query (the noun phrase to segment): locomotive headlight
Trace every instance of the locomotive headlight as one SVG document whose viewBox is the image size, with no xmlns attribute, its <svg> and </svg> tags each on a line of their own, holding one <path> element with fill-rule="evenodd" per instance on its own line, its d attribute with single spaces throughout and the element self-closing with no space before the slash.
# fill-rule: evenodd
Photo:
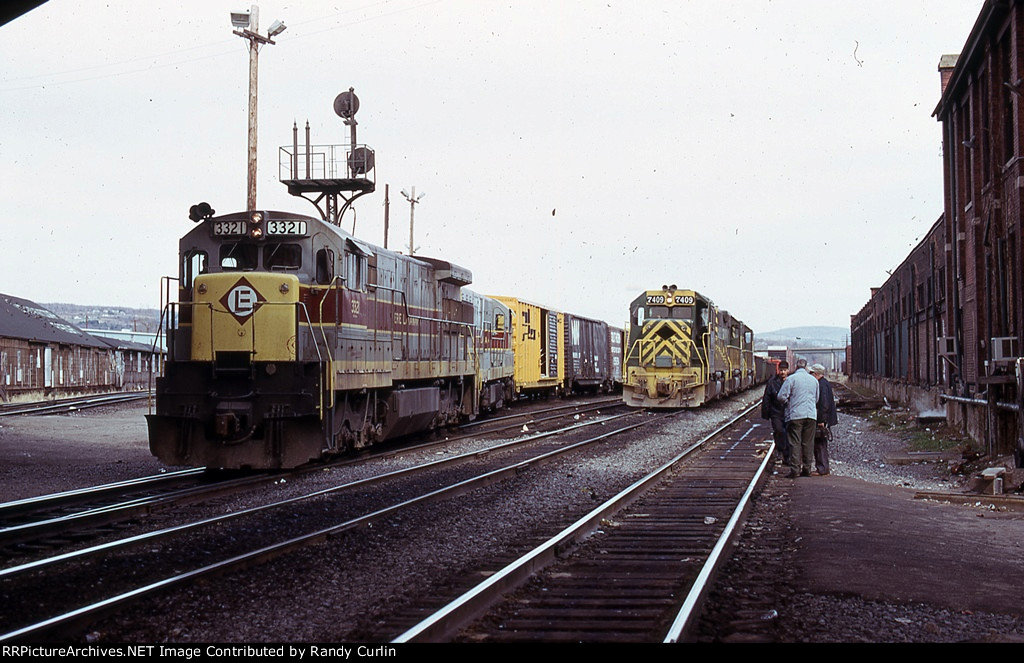
<svg viewBox="0 0 1024 663">
<path fill-rule="evenodd" d="M 261 224 L 263 220 L 263 216 L 262 212 L 253 212 L 250 217 L 251 224 L 257 225 Z"/>
<path fill-rule="evenodd" d="M 263 234 L 263 229 L 255 227 L 250 230 L 250 235 L 253 239 L 257 239 L 261 238 Z"/>
</svg>

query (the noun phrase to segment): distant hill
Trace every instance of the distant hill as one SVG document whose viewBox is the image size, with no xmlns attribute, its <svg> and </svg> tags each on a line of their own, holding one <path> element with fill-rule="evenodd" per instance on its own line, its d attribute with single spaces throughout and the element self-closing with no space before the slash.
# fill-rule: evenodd
<svg viewBox="0 0 1024 663">
<path fill-rule="evenodd" d="M 62 303 L 40 303 L 41 306 L 80 328 L 97 329 L 119 331 L 156 332 L 159 324 L 160 312 L 156 309 L 138 309 L 122 307 L 91 305 L 81 305 Z"/>
<path fill-rule="evenodd" d="M 783 345 L 793 347 L 845 347 L 849 341 L 850 329 L 841 327 L 810 326 L 782 329 L 774 331 L 755 333 L 755 349 L 762 349 L 769 345 Z"/>
</svg>

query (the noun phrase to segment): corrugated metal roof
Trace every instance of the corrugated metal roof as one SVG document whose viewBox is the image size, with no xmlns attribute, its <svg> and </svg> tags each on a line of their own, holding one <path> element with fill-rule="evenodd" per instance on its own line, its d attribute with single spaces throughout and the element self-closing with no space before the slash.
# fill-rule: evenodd
<svg viewBox="0 0 1024 663">
<path fill-rule="evenodd" d="M 102 341 L 86 333 L 67 321 L 35 303 L 28 300 L 0 293 L 0 337 L 13 338 L 32 341 L 102 348 L 106 349 L 108 345 Z"/>
</svg>

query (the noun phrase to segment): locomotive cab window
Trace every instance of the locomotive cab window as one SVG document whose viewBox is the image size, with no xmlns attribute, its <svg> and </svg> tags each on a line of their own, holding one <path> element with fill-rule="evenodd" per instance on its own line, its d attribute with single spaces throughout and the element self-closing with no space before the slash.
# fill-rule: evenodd
<svg viewBox="0 0 1024 663">
<path fill-rule="evenodd" d="M 316 283 L 323 285 L 330 284 L 334 278 L 334 252 L 330 249 L 325 247 L 317 251 L 316 256 Z"/>
<path fill-rule="evenodd" d="M 184 287 L 191 288 L 197 276 L 204 274 L 208 271 L 208 255 L 205 251 L 193 250 L 187 252 L 184 257 L 182 268 L 182 282 Z"/>
<path fill-rule="evenodd" d="M 221 245 L 219 258 L 221 269 L 226 271 L 245 270 L 253 270 L 257 268 L 259 251 L 257 246 L 249 244 L 235 243 Z"/>
<path fill-rule="evenodd" d="M 674 306 L 671 312 L 671 316 L 673 319 L 684 320 L 693 320 L 693 306 Z"/>
<path fill-rule="evenodd" d="M 362 291 L 366 290 L 368 275 L 368 259 L 373 253 L 369 246 L 351 238 L 346 241 L 344 258 L 345 284 L 349 289 Z"/>
<path fill-rule="evenodd" d="M 282 243 L 280 244 L 265 246 L 263 252 L 263 268 L 269 270 L 295 270 L 300 268 L 302 264 L 302 246 L 292 243 L 288 244 Z"/>
<path fill-rule="evenodd" d="M 676 306 L 672 307 L 664 306 L 649 306 L 646 311 L 648 319 L 665 319 L 692 320 L 693 316 L 693 307 L 689 306 Z M 642 317 L 643 309 L 638 309 Z"/>
</svg>

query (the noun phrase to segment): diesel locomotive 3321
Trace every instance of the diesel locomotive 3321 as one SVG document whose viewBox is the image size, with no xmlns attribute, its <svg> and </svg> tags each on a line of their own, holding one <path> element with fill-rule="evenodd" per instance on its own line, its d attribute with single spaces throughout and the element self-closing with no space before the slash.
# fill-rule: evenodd
<svg viewBox="0 0 1024 663">
<path fill-rule="evenodd" d="M 289 213 L 258 210 L 204 218 L 180 242 L 181 270 L 178 302 L 168 307 L 168 355 L 164 376 L 157 380 L 156 413 L 148 416 L 151 450 L 167 464 L 239 468 L 292 467 L 312 459 L 460 419 L 503 397 L 508 377 L 497 370 L 482 374 L 498 388 L 477 381 L 480 358 L 507 350 L 508 336 L 489 332 L 509 319 L 507 308 L 494 301 L 487 310 L 493 320 L 475 322 L 473 302 L 462 301 L 461 288 L 471 282 L 471 272 L 447 261 L 403 255 L 364 243 L 329 222 Z M 474 330 L 488 328 L 486 337 Z"/>
</svg>

